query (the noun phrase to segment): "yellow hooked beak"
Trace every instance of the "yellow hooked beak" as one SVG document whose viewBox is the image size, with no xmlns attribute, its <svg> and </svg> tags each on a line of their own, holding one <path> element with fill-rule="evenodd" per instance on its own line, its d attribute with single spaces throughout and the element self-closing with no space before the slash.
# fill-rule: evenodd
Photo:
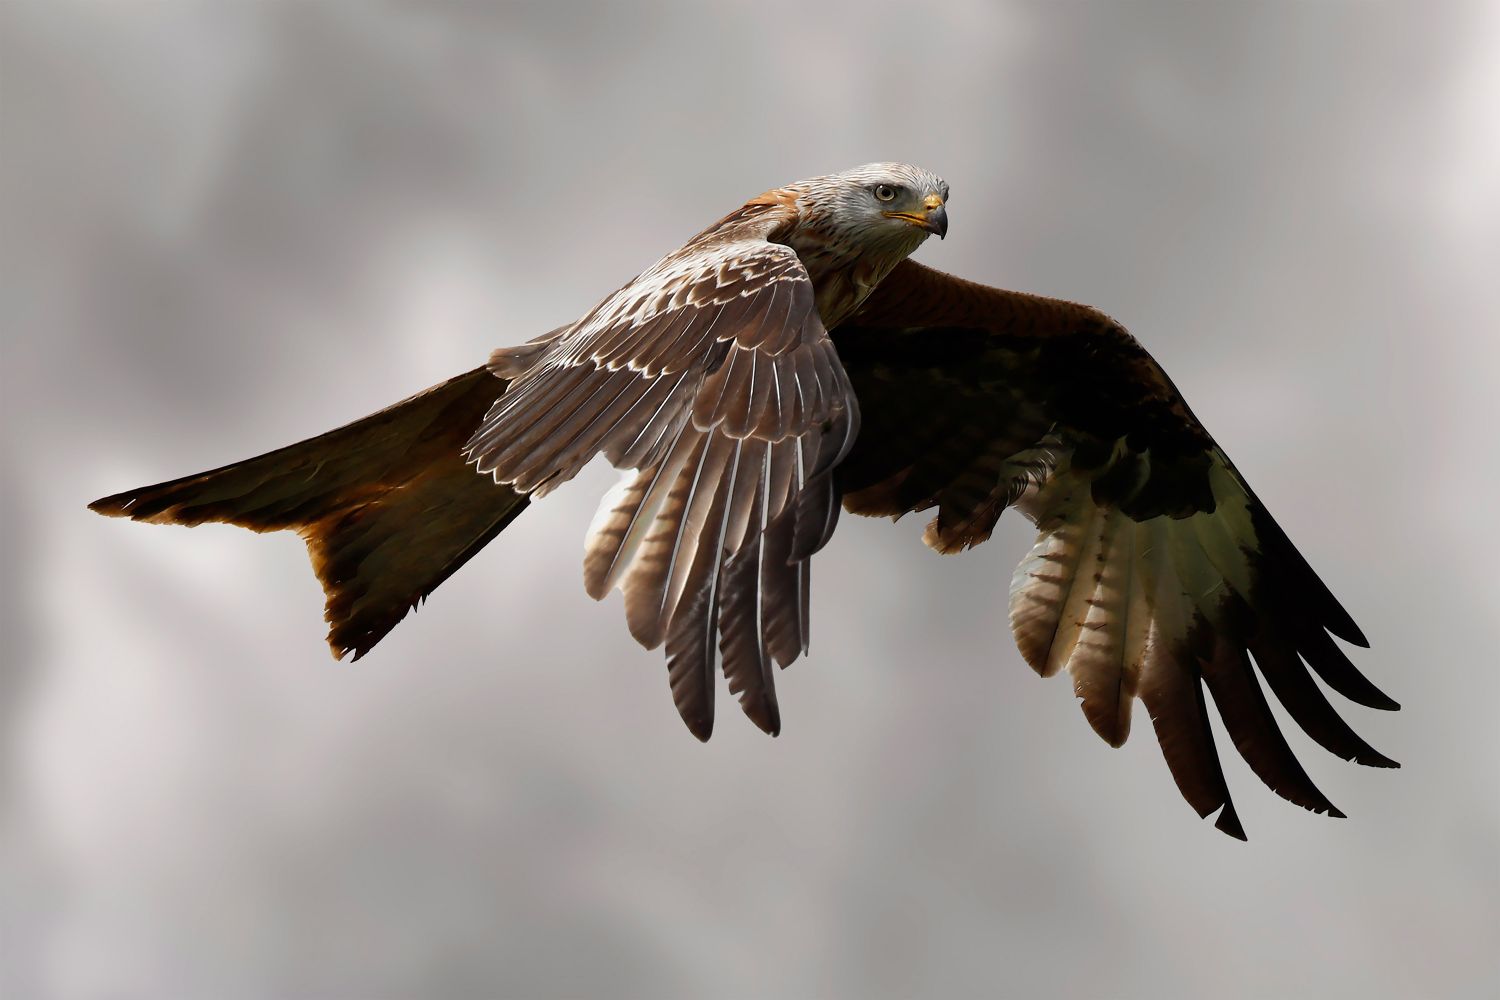
<svg viewBox="0 0 1500 1000">
<path fill-rule="evenodd" d="M 948 226 L 948 222 L 943 199 L 937 194 L 928 194 L 923 203 L 923 210 L 919 212 L 884 212 L 883 215 L 889 218 L 900 219 L 931 233 L 938 235 L 941 239 L 945 237 Z"/>
</svg>

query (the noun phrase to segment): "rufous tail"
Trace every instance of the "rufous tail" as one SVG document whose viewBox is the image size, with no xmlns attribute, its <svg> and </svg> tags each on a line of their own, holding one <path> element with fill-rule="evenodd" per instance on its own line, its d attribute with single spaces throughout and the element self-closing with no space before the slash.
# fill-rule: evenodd
<svg viewBox="0 0 1500 1000">
<path fill-rule="evenodd" d="M 258 457 L 199 474 L 102 498 L 89 505 L 94 512 L 142 521 L 187 525 L 221 521 L 259 531 L 296 530 L 306 541 L 314 569 L 325 591 L 328 641 L 336 657 L 364 655 L 433 590 L 507 526 L 529 504 L 526 497 L 479 474 L 463 459 L 461 448 L 507 385 L 483 366 L 338 429 Z"/>
</svg>

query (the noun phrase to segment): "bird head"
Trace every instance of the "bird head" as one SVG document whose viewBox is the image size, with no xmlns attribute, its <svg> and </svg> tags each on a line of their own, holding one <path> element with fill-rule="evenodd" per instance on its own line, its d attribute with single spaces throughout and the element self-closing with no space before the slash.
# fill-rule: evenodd
<svg viewBox="0 0 1500 1000">
<path fill-rule="evenodd" d="M 930 171 L 904 163 L 874 163 L 802 182 L 792 187 L 803 190 L 802 202 L 811 213 L 831 219 L 842 235 L 863 243 L 906 245 L 908 254 L 930 235 L 945 236 L 948 223 L 946 209 L 950 185 Z"/>
</svg>

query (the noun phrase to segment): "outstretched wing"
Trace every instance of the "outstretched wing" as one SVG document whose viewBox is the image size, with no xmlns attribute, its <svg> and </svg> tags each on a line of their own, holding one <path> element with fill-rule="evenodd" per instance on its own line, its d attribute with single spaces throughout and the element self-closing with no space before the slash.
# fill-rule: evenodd
<svg viewBox="0 0 1500 1000">
<path fill-rule="evenodd" d="M 1178 788 L 1202 817 L 1219 810 L 1217 828 L 1243 839 L 1211 736 L 1204 691 L 1212 698 L 1237 749 L 1260 778 L 1280 795 L 1312 811 L 1341 815 L 1308 778 L 1278 729 L 1251 662 L 1299 726 L 1320 744 L 1345 759 L 1373 766 L 1398 766 L 1359 738 L 1331 707 L 1307 667 L 1335 690 L 1360 704 L 1388 710 L 1399 707 L 1356 670 L 1331 636 L 1367 646 L 1360 630 L 1306 563 L 1192 413 L 1163 371 L 1123 328 L 1092 308 L 968 283 L 907 260 L 833 336 L 862 408 L 862 433 L 837 474 L 848 511 L 889 516 L 937 508 L 924 538 L 938 552 L 955 552 L 986 540 L 1004 508 L 1015 505 L 1037 523 L 1039 538 L 1011 584 L 1010 617 L 1020 652 L 1042 676 L 1068 670 L 1088 721 L 1113 746 L 1128 736 L 1132 699 L 1143 700 Z"/>
<path fill-rule="evenodd" d="M 623 591 L 630 630 L 648 649 L 666 643 L 673 700 L 692 733 L 706 740 L 712 731 L 716 645 L 730 686 L 750 719 L 770 734 L 780 731 L 772 663 L 786 665 L 807 649 L 809 560 L 831 534 L 839 509 L 830 471 L 851 444 L 858 420 L 850 386 L 817 311 L 812 283 L 794 250 L 770 240 L 795 220 L 791 206 L 771 197 L 747 205 L 644 273 L 552 341 L 496 353 L 491 366 L 514 382 L 469 441 L 466 454 L 479 470 L 520 492 L 540 496 L 573 476 L 601 451 L 615 467 L 634 471 L 603 502 L 587 541 L 584 582 L 595 599 L 617 586 Z"/>
</svg>

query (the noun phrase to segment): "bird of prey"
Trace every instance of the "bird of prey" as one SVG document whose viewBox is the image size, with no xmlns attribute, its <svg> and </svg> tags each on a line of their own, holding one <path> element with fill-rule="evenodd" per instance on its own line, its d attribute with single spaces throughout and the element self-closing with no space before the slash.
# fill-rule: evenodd
<svg viewBox="0 0 1500 1000">
<path fill-rule="evenodd" d="M 983 286 L 906 259 L 930 235 L 946 235 L 949 184 L 913 165 L 880 163 L 790 184 L 753 197 L 570 323 L 519 346 L 495 350 L 488 363 L 342 428 L 247 461 L 95 501 L 98 513 L 160 523 L 230 522 L 259 531 L 294 529 L 304 538 L 324 590 L 333 654 L 363 656 L 424 598 L 522 513 L 600 454 L 626 475 L 603 501 L 587 536 L 583 579 L 593 598 L 621 589 L 630 633 L 649 649 L 664 645 L 673 700 L 689 731 L 704 741 L 712 732 L 717 669 L 749 719 L 772 736 L 780 731 L 775 672 L 809 650 L 810 560 L 829 541 L 840 512 L 890 517 L 936 509 L 923 540 L 942 554 L 984 542 L 1008 506 L 1035 521 L 1039 537 L 1010 582 L 1009 616 L 1022 657 L 1043 677 L 1067 671 L 1088 722 L 1111 746 L 1126 741 L 1135 698 L 1143 702 L 1172 775 L 1190 806 L 1227 834 L 1244 839 L 1210 731 L 1207 698 L 1213 699 L 1233 745 L 1268 787 L 1309 811 L 1342 815 L 1309 779 L 1279 730 L 1261 681 L 1313 740 L 1340 757 L 1376 767 L 1398 766 L 1363 741 L 1335 711 L 1312 674 L 1354 703 L 1387 710 L 1399 707 L 1356 669 L 1333 637 L 1366 647 L 1364 635 L 1284 534 L 1151 356 L 1121 325 L 1089 306 Z"/>
</svg>

